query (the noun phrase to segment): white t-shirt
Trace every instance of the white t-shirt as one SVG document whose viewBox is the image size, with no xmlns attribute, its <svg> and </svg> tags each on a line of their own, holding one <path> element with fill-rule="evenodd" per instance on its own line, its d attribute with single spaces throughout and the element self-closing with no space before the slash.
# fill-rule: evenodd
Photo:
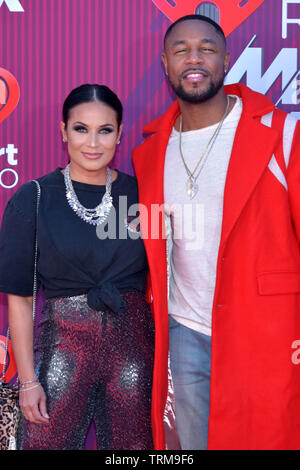
<svg viewBox="0 0 300 470">
<path fill-rule="evenodd" d="M 165 215 L 168 251 L 169 291 L 169 312 L 176 320 L 184 325 L 207 335 L 211 335 L 211 318 L 216 276 L 216 268 L 221 234 L 223 211 L 223 198 L 226 176 L 235 134 L 242 110 L 242 100 L 236 96 L 236 103 L 231 111 L 224 121 L 221 129 L 207 157 L 196 171 L 196 175 L 202 166 L 197 182 L 199 190 L 195 197 L 191 200 L 187 194 L 186 187 L 188 176 L 180 155 L 179 146 L 179 132 L 173 128 L 166 151 L 164 174 L 164 185 Z M 193 171 L 206 147 L 218 124 L 204 128 L 182 133 L 182 151 L 188 168 Z"/>
</svg>

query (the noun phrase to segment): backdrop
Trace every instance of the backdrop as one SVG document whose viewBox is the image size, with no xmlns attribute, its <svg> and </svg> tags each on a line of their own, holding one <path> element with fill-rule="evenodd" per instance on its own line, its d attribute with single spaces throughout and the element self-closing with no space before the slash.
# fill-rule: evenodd
<svg viewBox="0 0 300 470">
<path fill-rule="evenodd" d="M 220 23 L 228 39 L 228 48 L 231 53 L 231 65 L 226 79 L 227 83 L 241 81 L 256 90 L 268 95 L 277 106 L 292 113 L 300 120 L 300 66 L 299 62 L 300 14 L 300 0 L 214 0 L 210 1 L 190 0 L 0 0 L 0 220 L 8 199 L 24 183 L 66 164 L 67 158 L 61 140 L 59 129 L 62 103 L 71 89 L 83 83 L 99 83 L 108 85 L 118 94 L 124 105 L 124 133 L 113 166 L 132 174 L 131 149 L 142 141 L 142 126 L 159 115 L 170 105 L 174 98 L 165 78 L 160 57 L 162 50 L 163 36 L 170 23 L 183 15 L 196 12 L 207 14 Z M 0 365 L 4 356 L 4 338 L 7 326 L 5 296 L 0 294 Z M 9 359 L 8 377 L 12 378 L 15 373 L 13 361 Z"/>
</svg>

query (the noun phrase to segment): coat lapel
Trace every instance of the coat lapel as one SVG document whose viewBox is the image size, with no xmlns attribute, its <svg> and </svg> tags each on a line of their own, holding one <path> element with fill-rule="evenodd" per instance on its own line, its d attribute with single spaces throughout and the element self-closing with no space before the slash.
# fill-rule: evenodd
<svg viewBox="0 0 300 470">
<path fill-rule="evenodd" d="M 159 208 L 163 208 L 164 198 L 164 163 L 165 147 L 168 141 L 168 136 L 155 135 L 142 145 L 142 156 L 138 151 L 134 153 L 134 162 L 135 170 L 138 182 L 141 231 L 151 273 L 156 273 L 156 276 L 151 275 L 152 292 L 156 294 L 155 299 L 159 298 L 158 293 L 163 287 L 167 288 L 166 242 L 164 235 L 165 233 L 164 216 L 163 209 L 159 212 Z"/>
<path fill-rule="evenodd" d="M 279 139 L 279 133 L 272 129 L 262 125 L 259 118 L 250 117 L 245 113 L 241 118 L 236 134 L 227 173 L 224 194 L 222 231 L 220 249 L 224 246 L 233 228 L 259 180 L 263 173 L 267 167 Z"/>
<path fill-rule="evenodd" d="M 158 119 L 144 128 L 144 132 L 152 132 L 152 128 L 159 131 L 154 134 L 149 136 L 142 145 L 135 149 L 133 153 L 133 160 L 139 188 L 139 202 L 147 208 L 148 212 L 147 228 L 145 221 L 141 220 L 141 228 L 148 229 L 149 240 L 152 228 L 155 230 L 153 218 L 151 216 L 151 207 L 154 211 L 156 206 L 161 206 L 164 202 L 164 167 L 166 150 L 173 125 L 179 112 L 178 104 L 175 102 L 163 117 Z M 164 224 L 162 226 L 164 230 Z"/>
</svg>

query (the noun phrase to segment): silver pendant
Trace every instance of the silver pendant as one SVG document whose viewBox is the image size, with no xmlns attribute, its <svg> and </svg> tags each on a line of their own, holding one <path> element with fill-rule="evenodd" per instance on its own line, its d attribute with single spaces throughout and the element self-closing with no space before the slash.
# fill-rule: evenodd
<svg viewBox="0 0 300 470">
<path fill-rule="evenodd" d="M 186 187 L 187 194 L 191 200 L 192 199 L 193 199 L 197 193 L 199 189 L 199 187 L 197 183 L 191 178 L 189 178 L 187 182 Z"/>
</svg>

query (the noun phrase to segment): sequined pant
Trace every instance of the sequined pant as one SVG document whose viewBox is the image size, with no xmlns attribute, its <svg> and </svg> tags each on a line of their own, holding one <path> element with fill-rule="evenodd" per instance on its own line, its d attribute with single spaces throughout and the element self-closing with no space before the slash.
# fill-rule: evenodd
<svg viewBox="0 0 300 470">
<path fill-rule="evenodd" d="M 53 450 L 74 450 L 83 449 L 89 423 L 95 419 L 98 449 L 124 450 L 153 449 L 150 415 L 154 346 L 154 330 L 150 310 L 142 294 L 135 292 L 123 293 L 126 311 L 122 314 L 116 314 L 111 311 L 97 312 L 88 307 L 85 295 L 47 300 L 43 312 L 43 319 L 40 326 L 42 330 L 37 345 L 37 372 L 47 397 L 47 410 L 50 417 L 50 425 L 35 425 L 23 419 L 19 428 L 18 449 Z"/>
</svg>

